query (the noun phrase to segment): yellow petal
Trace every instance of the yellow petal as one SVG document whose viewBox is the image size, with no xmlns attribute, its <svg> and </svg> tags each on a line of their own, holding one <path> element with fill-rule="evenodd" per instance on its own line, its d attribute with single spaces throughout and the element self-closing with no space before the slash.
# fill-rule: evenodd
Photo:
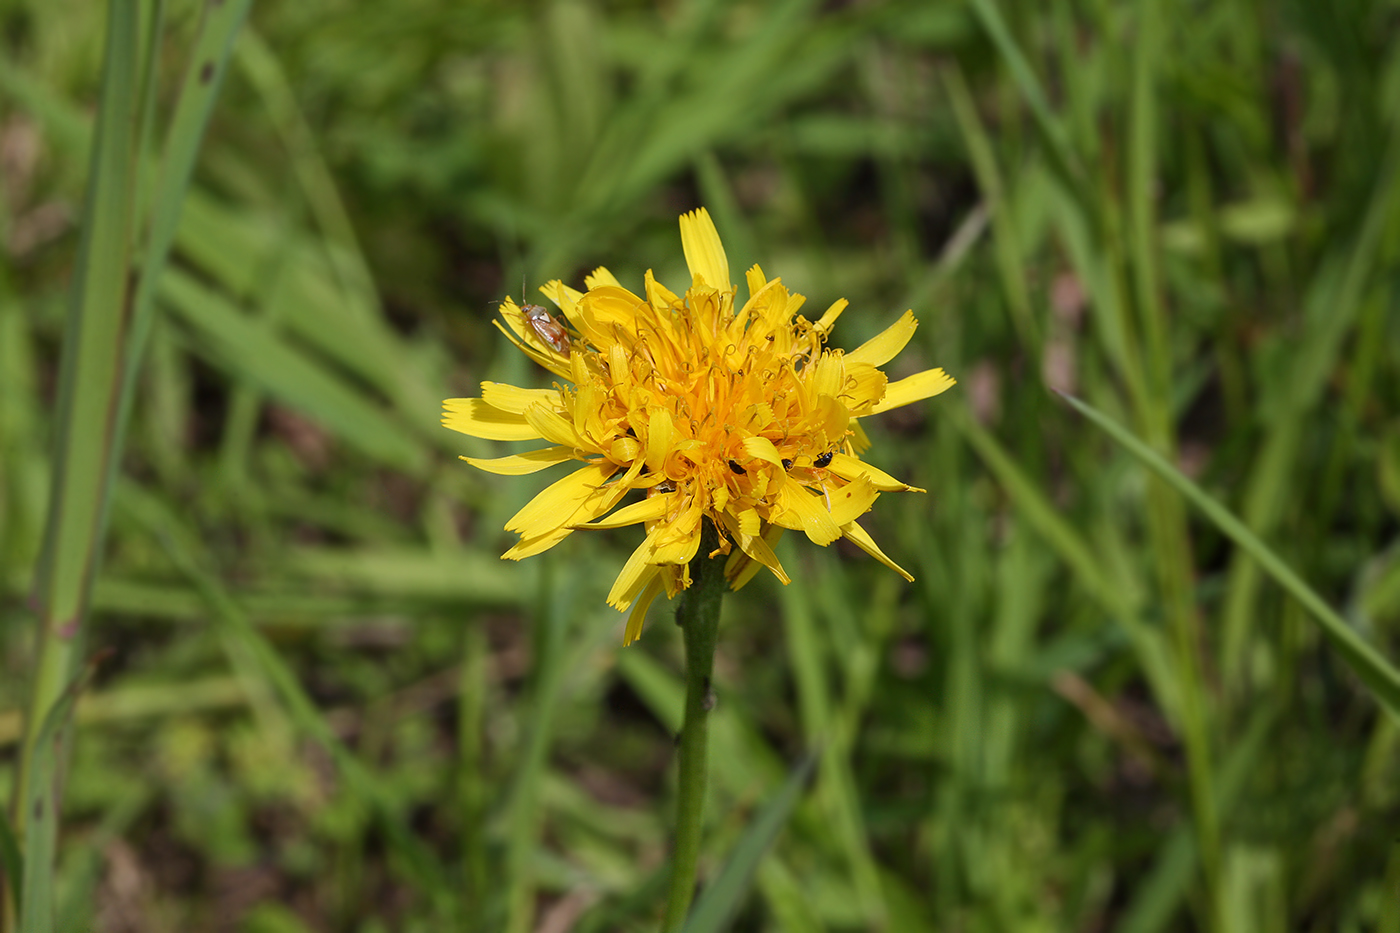
<svg viewBox="0 0 1400 933">
<path fill-rule="evenodd" d="M 754 264 L 746 273 L 745 276 L 751 299 L 755 296 L 769 283 L 758 264 Z"/>
<path fill-rule="evenodd" d="M 888 385 L 888 378 L 884 372 L 866 364 L 852 364 L 847 363 L 843 395 L 848 401 L 852 414 L 858 416 L 870 413 L 870 409 L 885 396 Z"/>
<path fill-rule="evenodd" d="M 587 465 L 550 485 L 540 492 L 505 524 L 505 530 L 520 533 L 524 536 L 538 535 L 567 524 L 582 503 L 618 469 L 613 463 L 605 462 Z"/>
<path fill-rule="evenodd" d="M 658 520 L 665 515 L 671 504 L 669 495 L 658 495 L 626 506 L 606 518 L 575 526 L 579 528 L 602 529 L 613 529 L 641 522 Z"/>
<path fill-rule="evenodd" d="M 663 311 L 679 304 L 679 297 L 663 285 L 655 280 L 652 271 L 648 270 L 644 278 L 645 291 L 647 299 L 651 306 L 659 311 Z M 684 215 L 681 222 L 684 223 Z"/>
<path fill-rule="evenodd" d="M 877 414 L 937 395 L 954 385 L 956 381 L 939 368 L 922 372 L 890 384 L 887 388 L 884 398 L 871 409 L 871 414 Z"/>
<path fill-rule="evenodd" d="M 739 532 L 744 535 L 752 537 L 761 534 L 761 520 L 756 510 L 752 509 L 747 509 L 738 513 L 736 519 Z"/>
<path fill-rule="evenodd" d="M 727 260 L 719 235 L 707 211 L 703 207 L 680 217 L 682 245 L 688 267 L 693 277 L 700 277 L 708 285 L 722 292 L 731 290 Z"/>
<path fill-rule="evenodd" d="M 542 436 L 519 414 L 502 410 L 491 405 L 482 399 L 449 399 L 444 401 L 443 426 L 468 435 L 491 440 L 537 440 Z"/>
<path fill-rule="evenodd" d="M 593 446 L 585 442 L 576 429 L 575 425 L 556 412 L 543 405 L 537 404 L 526 410 L 524 417 L 539 436 L 556 444 L 568 446 L 572 448 L 589 449 Z"/>
<path fill-rule="evenodd" d="M 700 530 L 698 524 L 693 533 L 683 535 L 679 535 L 667 543 L 656 548 L 653 559 L 656 564 L 688 564 L 695 556 L 698 550 L 701 539 Z"/>
<path fill-rule="evenodd" d="M 818 396 L 813 409 L 816 422 L 828 438 L 840 438 L 845 436 L 851 420 L 850 412 L 844 404 L 836 398 L 828 395 Z"/>
<path fill-rule="evenodd" d="M 492 459 L 482 459 L 463 456 L 459 458 L 478 468 L 498 475 L 524 475 L 538 472 L 558 463 L 575 458 L 575 449 L 571 447 L 556 446 L 514 455 Z"/>
<path fill-rule="evenodd" d="M 655 539 L 654 553 L 650 561 L 657 564 L 688 564 L 697 553 L 701 537 L 701 527 L 703 515 L 702 505 L 698 499 L 690 498 L 677 516 L 657 526 L 660 536 Z"/>
<path fill-rule="evenodd" d="M 620 478 L 600 489 L 600 497 L 595 501 L 587 502 L 572 519 L 577 522 L 590 522 L 600 517 L 615 507 L 627 493 L 634 488 L 634 483 L 644 465 L 644 461 L 639 459 L 634 461 Z"/>
<path fill-rule="evenodd" d="M 481 384 L 483 400 L 500 410 L 522 415 L 531 405 L 542 404 L 554 408 L 560 407 L 562 401 L 559 389 L 528 389 L 488 381 Z"/>
<path fill-rule="evenodd" d="M 674 422 L 669 409 L 660 407 L 650 412 L 650 419 L 647 429 L 647 441 L 646 464 L 653 473 L 661 473 L 667 456 L 671 451 L 675 433 Z"/>
<path fill-rule="evenodd" d="M 736 591 L 748 583 L 761 567 L 766 566 L 762 561 L 742 550 L 735 550 L 726 564 L 725 573 L 732 589 Z M 771 553 L 784 530 L 781 526 L 769 524 L 758 541 Z M 790 580 L 773 554 L 774 565 L 768 568 L 786 585 Z M 762 550 L 755 548 L 755 554 L 762 554 Z"/>
<path fill-rule="evenodd" d="M 659 566 L 660 575 L 669 598 L 673 598 L 689 587 L 692 583 L 688 564 L 670 564 Z"/>
<path fill-rule="evenodd" d="M 842 527 L 843 536 L 870 555 L 898 573 L 909 582 L 913 582 L 914 578 L 906 571 L 887 557 L 865 530 L 853 521 Z"/>
<path fill-rule="evenodd" d="M 848 305 L 848 301 L 844 298 L 838 300 L 831 305 L 814 326 L 823 333 L 829 333 L 835 322 Z"/>
<path fill-rule="evenodd" d="M 711 508 L 717 513 L 723 512 L 727 507 L 730 499 L 730 495 L 728 487 L 722 485 L 716 488 L 711 491 L 712 501 Z"/>
<path fill-rule="evenodd" d="M 637 641 L 641 634 L 648 609 L 655 598 L 664 588 L 663 581 L 658 570 L 654 575 L 634 605 L 628 619 L 624 635 L 624 647 L 628 646 Z"/>
<path fill-rule="evenodd" d="M 585 277 L 585 287 L 590 290 L 601 285 L 607 285 L 621 288 L 620 284 L 613 274 L 606 267 L 597 267 L 592 273 Z"/>
<path fill-rule="evenodd" d="M 926 492 L 924 490 L 904 483 L 863 461 L 842 453 L 835 453 L 828 468 L 831 473 L 848 480 L 855 480 L 862 477 L 870 481 L 877 491 L 903 491 Z"/>
<path fill-rule="evenodd" d="M 768 567 L 783 584 L 788 585 L 790 581 L 774 551 L 758 532 L 761 525 L 755 512 L 749 510 L 736 518 L 732 513 L 721 513 L 721 521 L 730 536 L 740 549 L 732 554 L 725 567 L 726 576 L 732 581 L 746 571 L 750 562 L 755 562 L 754 572 L 759 565 Z M 752 516 L 752 522 L 745 521 L 746 516 Z M 751 573 L 744 577 L 744 583 L 751 577 Z M 739 583 L 734 588 L 743 585 Z"/>
<path fill-rule="evenodd" d="M 502 559 L 513 560 L 518 560 L 537 555 L 553 547 L 569 535 L 573 529 L 568 527 L 562 527 L 549 530 L 543 533 L 531 536 L 525 536 L 506 552 L 502 555 Z"/>
<path fill-rule="evenodd" d="M 662 532 L 662 526 L 657 526 L 644 540 L 629 557 L 614 583 L 607 597 L 607 604 L 624 611 L 656 575 L 656 567 L 651 559 L 655 551 L 655 543 Z"/>
<path fill-rule="evenodd" d="M 830 501 L 830 518 L 837 526 L 844 526 L 869 510 L 879 494 L 868 479 L 861 477 L 855 481 L 839 488 L 827 490 L 827 497 Z"/>
<path fill-rule="evenodd" d="M 494 325 L 501 331 L 514 346 L 543 368 L 566 379 L 570 377 L 569 357 L 549 347 L 530 329 L 527 336 L 522 337 L 512 333 L 498 321 L 493 321 Z"/>
<path fill-rule="evenodd" d="M 593 329 L 605 339 L 611 339 L 615 327 L 620 327 L 625 333 L 634 334 L 640 310 L 645 307 L 645 302 L 627 289 L 614 285 L 600 285 L 589 292 L 581 304 L 581 317 L 592 322 Z"/>
<path fill-rule="evenodd" d="M 881 366 L 893 359 L 908 343 L 919 325 L 911 310 L 905 312 L 896 323 L 855 350 L 845 355 L 846 359 L 853 363 L 864 363 L 877 367 Z"/>
<path fill-rule="evenodd" d="M 558 527 L 551 528 L 534 534 L 524 534 L 519 542 L 502 556 L 506 559 L 516 560 L 535 555 L 551 548 L 577 528 L 609 511 L 626 490 L 604 485 L 592 491 L 569 513 L 562 512 L 557 518 L 564 517 Z"/>
<path fill-rule="evenodd" d="M 785 477 L 777 495 L 770 520 L 785 527 L 803 531 L 817 545 L 826 546 L 841 536 L 841 530 L 832 520 L 823 497 L 814 495 L 790 477 Z"/>
<path fill-rule="evenodd" d="M 784 469 L 781 455 L 769 439 L 761 436 L 745 437 L 742 443 L 745 452 L 751 456 L 765 461 L 772 464 L 780 470 Z"/>
<path fill-rule="evenodd" d="M 843 392 L 845 379 L 845 368 L 842 355 L 838 353 L 822 353 L 815 364 L 810 384 L 811 390 L 816 396 L 837 397 Z"/>
</svg>

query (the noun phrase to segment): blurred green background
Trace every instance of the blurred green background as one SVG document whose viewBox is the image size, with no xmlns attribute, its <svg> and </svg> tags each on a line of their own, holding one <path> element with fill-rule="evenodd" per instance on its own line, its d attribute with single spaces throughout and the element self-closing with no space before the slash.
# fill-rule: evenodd
<svg viewBox="0 0 1400 933">
<path fill-rule="evenodd" d="M 1241 516 L 1389 658 L 1400 652 L 1400 329 L 1396 291 L 1400 233 L 1400 4 L 1392 0 L 1166 0 L 615 3 L 263 0 L 237 40 L 160 291 L 93 605 L 88 650 L 112 649 L 78 708 L 60 852 L 59 929 L 78 931 L 638 931 L 654 929 L 663 896 L 680 702 L 679 637 L 659 605 L 639 646 L 621 649 L 622 618 L 602 600 L 636 535 L 576 535 L 543 557 L 505 564 L 503 523 L 543 482 L 473 472 L 455 457 L 506 451 L 439 428 L 440 399 L 475 393 L 480 380 L 549 384 L 490 325 L 496 299 L 604 264 L 635 288 L 648 267 L 675 289 L 686 283 L 676 215 L 704 204 L 716 219 L 735 274 L 756 261 L 819 308 L 850 298 L 832 342 L 851 349 L 912 307 L 923 325 L 891 375 L 942 365 L 960 381 L 947 395 L 873 420 L 871 461 L 930 492 L 881 498 L 866 527 L 919 580 L 910 586 L 856 550 L 784 541 L 792 587 L 762 576 L 727 603 L 721 637 L 706 871 L 712 876 L 799 760 L 818 748 L 814 777 L 734 913 L 734 930 L 1400 931 L 1400 757 L 1396 722 L 1384 715 L 1303 612 L 1213 527 L 1047 389 L 1070 390 L 1125 423 Z M 89 0 L 0 0 L 0 793 L 10 798 L 35 636 L 27 600 L 43 536 L 63 338 L 102 59 L 104 9 Z M 169 0 L 159 57 L 157 125 L 170 116 L 201 8 Z"/>
</svg>

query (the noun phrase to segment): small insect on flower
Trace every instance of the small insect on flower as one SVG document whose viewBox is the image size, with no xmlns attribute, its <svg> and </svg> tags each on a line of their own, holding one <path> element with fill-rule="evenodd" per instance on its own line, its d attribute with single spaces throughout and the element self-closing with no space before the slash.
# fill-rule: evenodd
<svg viewBox="0 0 1400 933">
<path fill-rule="evenodd" d="M 570 340 L 566 330 L 544 307 L 537 305 L 525 305 L 521 310 L 526 322 L 545 343 L 560 353 L 568 353 L 570 348 Z"/>
</svg>

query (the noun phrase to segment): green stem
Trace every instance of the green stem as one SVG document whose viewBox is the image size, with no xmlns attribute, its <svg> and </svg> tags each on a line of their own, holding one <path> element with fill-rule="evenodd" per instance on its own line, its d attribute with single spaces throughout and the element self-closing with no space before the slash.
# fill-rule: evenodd
<svg viewBox="0 0 1400 933">
<path fill-rule="evenodd" d="M 683 594 L 676 618 L 684 637 L 686 664 L 686 694 L 684 720 L 679 745 L 679 774 L 675 852 L 663 932 L 670 933 L 681 929 L 695 893 L 702 833 L 706 779 L 709 711 L 715 705 L 711 682 L 722 598 L 726 587 L 722 561 L 707 558 L 718 542 L 712 526 L 706 523 L 699 551 L 690 566 L 691 585 Z"/>
</svg>

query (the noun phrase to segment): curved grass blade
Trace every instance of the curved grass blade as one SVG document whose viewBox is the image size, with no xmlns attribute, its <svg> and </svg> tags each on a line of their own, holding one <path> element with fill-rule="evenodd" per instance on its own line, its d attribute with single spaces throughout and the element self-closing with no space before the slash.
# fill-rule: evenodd
<svg viewBox="0 0 1400 933">
<path fill-rule="evenodd" d="M 705 888 L 681 933 L 717 933 L 727 928 L 749 889 L 762 858 L 794 810 L 813 771 L 818 757 L 817 752 L 811 752 L 793 770 L 779 792 L 766 804 L 735 847 L 729 859 L 712 884 Z"/>
<path fill-rule="evenodd" d="M 1108 417 L 1073 396 L 1057 393 L 1078 411 L 1109 435 L 1195 505 L 1225 534 L 1257 561 L 1260 566 L 1303 605 L 1318 620 L 1323 632 L 1348 665 L 1393 717 L 1400 718 L 1400 671 L 1353 631 L 1343 618 L 1336 612 L 1241 521 L 1144 443 Z"/>
</svg>

